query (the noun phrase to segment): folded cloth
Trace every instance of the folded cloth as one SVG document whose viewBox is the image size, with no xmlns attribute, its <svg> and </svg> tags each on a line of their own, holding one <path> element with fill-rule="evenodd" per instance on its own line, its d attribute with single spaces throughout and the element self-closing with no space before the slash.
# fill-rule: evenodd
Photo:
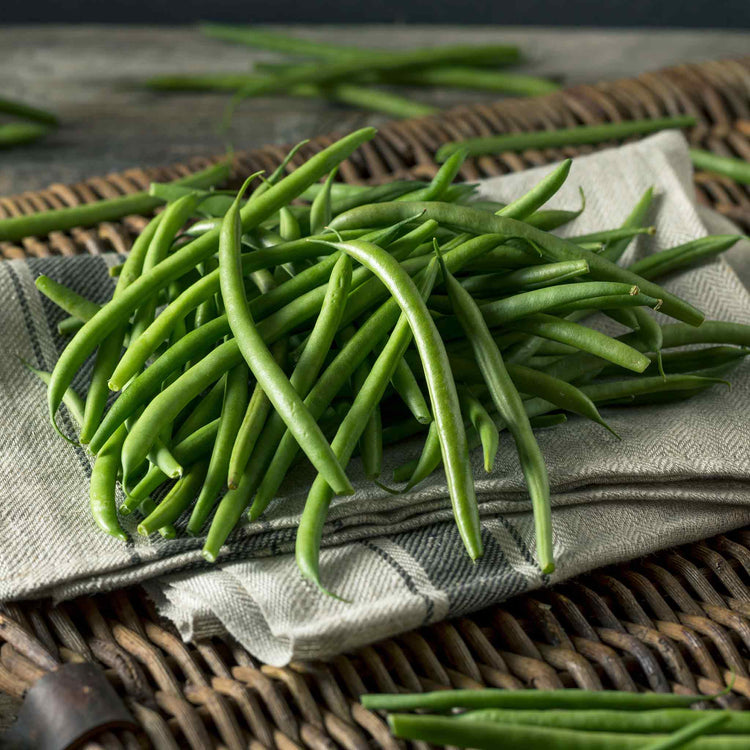
<svg viewBox="0 0 750 750">
<path fill-rule="evenodd" d="M 32 280 L 43 272 L 96 300 L 104 301 L 113 289 L 107 270 L 117 256 L 37 259 L 0 264 L 0 304 L 3 310 L 0 409 L 4 423 L 0 480 L 0 599 L 52 596 L 58 599 L 144 582 L 161 612 L 174 621 L 186 639 L 228 631 L 254 655 L 277 666 L 298 658 L 321 658 L 452 615 L 459 615 L 594 568 L 742 526 L 750 521 L 750 424 L 750 368 L 742 366 L 732 374 L 732 391 L 719 386 L 687 402 L 603 412 L 623 441 L 582 418 L 537 434 L 551 477 L 556 573 L 543 577 L 536 565 L 532 515 L 512 441 L 504 435 L 493 473 L 484 474 L 480 455 L 472 455 L 483 528 L 485 556 L 473 564 L 465 554 L 453 523 L 443 475 L 438 471 L 409 494 L 392 496 L 366 480 L 357 460 L 348 469 L 357 493 L 334 501 L 325 530 L 321 567 L 324 584 L 349 602 L 325 596 L 298 575 L 292 553 L 295 530 L 312 472 L 295 471 L 261 521 L 234 534 L 217 564 L 206 567 L 199 552 L 203 542 L 183 535 L 172 541 L 137 536 L 132 516 L 122 520 L 133 541 L 124 544 L 99 532 L 87 511 L 87 496 L 92 460 L 85 450 L 63 442 L 53 431 L 47 417 L 44 386 L 25 370 L 13 353 L 49 371 L 65 342 L 55 331 L 62 313 L 36 293 Z M 663 133 L 638 143 L 576 159 L 567 183 L 550 205 L 565 208 L 577 204 L 579 185 L 586 191 L 587 211 L 561 233 L 569 235 L 619 226 L 648 186 L 656 186 L 655 237 L 639 237 L 629 250 L 626 261 L 705 235 L 712 218 L 699 213 L 694 203 L 687 146 L 679 133 Z M 727 263 L 720 259 L 669 280 L 667 286 L 705 311 L 706 317 L 750 323 L 750 295 Z M 550 172 L 546 167 L 484 181 L 482 194 L 509 202 Z M 384 474 L 419 454 L 422 440 L 415 439 L 385 453 Z M 84 369 L 73 384 L 83 393 L 90 371 Z M 70 417 L 63 411 L 60 423 L 72 433 Z"/>
</svg>

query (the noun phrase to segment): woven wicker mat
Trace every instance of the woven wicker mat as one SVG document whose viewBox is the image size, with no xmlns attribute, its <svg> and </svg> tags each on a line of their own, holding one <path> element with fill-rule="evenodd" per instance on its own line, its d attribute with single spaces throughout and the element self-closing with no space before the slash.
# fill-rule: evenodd
<svg viewBox="0 0 750 750">
<path fill-rule="evenodd" d="M 736 674 L 732 691 L 720 700 L 726 707 L 750 708 L 750 530 L 743 530 L 584 576 L 554 588 L 524 596 L 472 616 L 407 633 L 326 663 L 294 663 L 282 669 L 261 664 L 231 641 L 220 638 L 184 644 L 136 588 L 51 606 L 47 601 L 7 603 L 0 610 L 0 690 L 20 700 L 36 679 L 65 662 L 88 661 L 100 664 L 142 728 L 142 732 L 103 732 L 89 746 L 109 748 L 152 746 L 159 748 L 331 748 L 397 748 L 382 718 L 361 708 L 356 699 L 363 691 L 418 691 L 450 687 L 581 688 L 716 693 Z M 750 160 L 750 57 L 738 60 L 680 66 L 626 80 L 579 87 L 539 98 L 459 108 L 439 116 L 389 123 L 339 170 L 344 181 L 372 183 L 403 177 L 429 178 L 436 170 L 432 154 L 446 140 L 502 132 L 562 128 L 577 124 L 691 113 L 700 120 L 688 135 L 694 145 Z M 54 185 L 42 192 L 0 199 L 0 216 L 10 216 L 110 197 L 146 188 L 151 179 L 170 179 L 207 166 L 217 157 L 161 169 L 134 170 L 70 186 Z M 127 250 L 146 218 L 130 217 L 121 222 L 0 245 L 3 258 Z M 699 172 L 694 176 L 699 199 L 750 230 L 750 190 L 727 179 Z M 470 180 L 533 166 L 592 151 L 595 147 L 576 147 L 481 158 L 466 164 L 461 177 Z M 259 169 L 273 170 L 287 150 L 282 147 L 268 147 L 236 156 L 233 182 Z M 334 141 L 334 136 L 312 140 L 298 156 L 299 162 Z"/>
</svg>

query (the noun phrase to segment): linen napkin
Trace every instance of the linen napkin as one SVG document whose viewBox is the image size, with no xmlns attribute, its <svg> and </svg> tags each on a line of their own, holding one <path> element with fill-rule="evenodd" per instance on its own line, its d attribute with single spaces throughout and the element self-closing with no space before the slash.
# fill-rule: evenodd
<svg viewBox="0 0 750 750">
<path fill-rule="evenodd" d="M 601 427 L 573 416 L 567 424 L 537 433 L 551 476 L 556 573 L 543 577 L 536 565 L 532 515 L 512 442 L 504 432 L 494 471 L 485 475 L 480 454 L 472 455 L 486 555 L 474 564 L 466 556 L 452 521 L 443 474 L 437 472 L 408 495 L 390 496 L 366 480 L 356 459 L 348 469 L 357 493 L 333 502 L 325 532 L 321 566 L 324 583 L 348 602 L 325 597 L 298 575 L 292 554 L 296 525 L 313 473 L 296 470 L 261 521 L 232 535 L 217 565 L 205 566 L 200 555 L 202 540 L 183 536 L 171 541 L 137 536 L 133 516 L 122 520 L 133 541 L 124 544 L 99 533 L 86 509 L 92 458 L 82 449 L 67 445 L 53 431 L 47 419 L 44 386 L 25 370 L 14 353 L 49 371 L 65 342 L 55 331 L 62 313 L 36 293 L 32 280 L 43 272 L 98 301 L 105 301 L 113 286 L 106 270 L 118 256 L 40 259 L 0 264 L 0 305 L 5 325 L 0 332 L 0 418 L 4 422 L 0 447 L 0 599 L 53 596 L 56 600 L 143 582 L 159 608 L 189 639 L 227 631 L 263 661 L 278 665 L 300 658 L 322 658 L 452 615 L 463 614 L 591 569 L 742 526 L 750 521 L 750 423 L 750 368 L 744 365 L 732 374 L 732 391 L 719 386 L 683 404 L 604 410 L 604 416 L 623 439 L 618 441 Z M 550 205 L 557 208 L 577 205 L 579 185 L 586 191 L 587 209 L 562 235 L 618 227 L 648 186 L 657 188 L 656 235 L 633 242 L 626 261 L 705 235 L 714 218 L 695 208 L 686 143 L 678 133 L 664 133 L 637 143 L 576 159 L 567 183 Z M 705 311 L 708 317 L 750 323 L 750 295 L 726 262 L 719 260 L 670 280 L 666 286 Z M 550 166 L 483 182 L 483 195 L 510 202 L 550 171 Z M 386 452 L 383 475 L 420 453 L 421 440 L 414 439 Z M 89 372 L 84 368 L 73 385 L 84 393 Z M 62 424 L 72 432 L 68 414 L 62 414 Z"/>
</svg>

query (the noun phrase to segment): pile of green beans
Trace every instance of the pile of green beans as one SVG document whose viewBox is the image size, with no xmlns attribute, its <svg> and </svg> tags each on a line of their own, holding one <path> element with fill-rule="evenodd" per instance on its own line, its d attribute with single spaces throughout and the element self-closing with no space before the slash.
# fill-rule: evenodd
<svg viewBox="0 0 750 750">
<path fill-rule="evenodd" d="M 164 91 L 235 91 L 241 97 L 280 94 L 329 100 L 398 117 L 421 117 L 438 112 L 437 108 L 394 92 L 393 86 L 452 88 L 500 92 L 524 96 L 542 95 L 559 89 L 556 83 L 543 78 L 506 72 L 496 68 L 516 62 L 520 57 L 519 49 L 509 45 L 428 47 L 402 52 L 317 42 L 251 27 L 205 24 L 199 28 L 206 35 L 221 40 L 292 55 L 292 63 L 256 64 L 253 73 L 216 73 L 201 75 L 167 75 L 148 79 L 146 87 Z M 389 89 L 379 88 L 384 83 Z"/>
<path fill-rule="evenodd" d="M 543 206 L 565 181 L 571 164 L 564 162 L 527 193 L 505 206 L 475 200 L 472 187 L 452 185 L 466 154 L 454 153 L 429 182 L 358 188 L 334 182 L 337 166 L 376 133 L 369 127 L 342 138 L 286 175 L 283 166 L 267 178 L 254 174 L 239 192 L 206 191 L 223 174 L 218 167 L 182 185 L 153 186 L 147 198 L 168 204 L 143 230 L 118 273 L 111 301 L 99 306 L 43 275 L 36 284 L 75 323 L 60 328 L 73 333 L 51 374 L 36 372 L 47 383 L 50 418 L 57 429 L 57 411 L 64 403 L 81 432 L 64 438 L 87 446 L 95 457 L 89 502 L 94 520 L 107 534 L 125 540 L 120 517 L 139 513 L 138 533 L 205 535 L 203 556 L 214 562 L 243 517 L 252 524 L 277 502 L 284 480 L 300 461 L 316 470 L 297 534 L 296 556 L 301 573 L 324 590 L 319 558 L 327 512 L 334 497 L 354 492 L 346 467 L 359 453 L 368 482 L 405 484 L 397 492 L 408 491 L 442 466 L 459 534 L 471 559 L 482 557 L 482 533 L 469 452 L 481 447 L 486 472 L 492 472 L 503 429 L 515 444 L 535 518 L 537 559 L 542 573 L 554 571 L 554 533 L 549 478 L 534 430 L 559 425 L 572 413 L 602 426 L 602 439 L 617 439 L 600 411 L 601 405 L 654 403 L 697 396 L 721 381 L 749 353 L 750 325 L 703 320 L 701 311 L 657 285 L 658 276 L 696 266 L 732 246 L 740 236 L 707 237 L 652 255 L 626 269 L 615 262 L 634 238 L 654 232 L 645 221 L 652 195 L 648 191 L 621 227 L 565 240 L 546 230 L 574 219 L 580 211 L 545 212 Z M 425 439 L 420 456 L 381 480 L 384 448 L 414 435 Z M 593 313 L 604 313 L 627 327 L 620 337 L 607 336 L 584 322 Z M 83 400 L 70 390 L 73 378 L 90 357 L 94 359 L 90 386 Z M 54 212 L 24 219 L 30 233 L 60 220 Z M 659 309 L 679 322 L 661 326 L 647 308 Z M 713 349 L 667 351 L 691 344 L 713 344 Z M 602 254 L 590 250 L 591 242 L 607 243 Z M 92 220 L 84 206 L 79 220 Z M 108 407 L 108 391 L 119 393 Z"/>
<path fill-rule="evenodd" d="M 15 100 L 0 98 L 0 119 L 4 116 L 14 118 L 9 122 L 0 122 L 0 149 L 12 147 L 32 142 L 44 137 L 59 125 L 58 118 L 52 113 Z"/>
<path fill-rule="evenodd" d="M 479 690 L 449 690 L 436 693 L 408 694 L 367 694 L 360 697 L 364 708 L 389 712 L 388 723 L 395 737 L 444 745 L 491 750 L 500 747 L 522 750 L 541 750 L 579 748 L 586 750 L 665 750 L 684 746 L 693 750 L 739 750 L 750 742 L 750 716 L 742 712 L 719 710 L 699 710 L 695 708 L 719 696 L 579 690 L 575 689 L 552 691 L 483 689 Z"/>
</svg>

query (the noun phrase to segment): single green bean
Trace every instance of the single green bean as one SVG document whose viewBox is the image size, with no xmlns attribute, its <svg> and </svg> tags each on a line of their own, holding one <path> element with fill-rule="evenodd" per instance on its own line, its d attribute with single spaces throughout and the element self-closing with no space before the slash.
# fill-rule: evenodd
<svg viewBox="0 0 750 750">
<path fill-rule="evenodd" d="M 548 264 L 534 265 L 509 272 L 484 275 L 471 276 L 461 281 L 463 287 L 474 296 L 491 296 L 519 290 L 530 290 L 549 285 L 563 282 L 587 274 L 589 270 L 588 262 L 584 260 L 575 260 Z"/>
<path fill-rule="evenodd" d="M 551 513 L 548 476 L 544 460 L 531 428 L 520 397 L 506 369 L 500 352 L 487 326 L 483 312 L 453 276 L 444 268 L 444 281 L 456 315 L 470 343 L 478 366 L 487 385 L 496 408 L 506 422 L 515 442 L 526 483 L 531 499 L 535 524 L 538 562 L 543 573 L 551 573 L 554 569 L 554 558 L 551 527 Z"/>
<path fill-rule="evenodd" d="M 327 227 L 332 218 L 331 187 L 337 171 L 335 167 L 329 174 L 324 183 L 323 190 L 316 197 L 313 201 L 310 211 L 310 233 L 314 235 L 319 234 Z"/>
<path fill-rule="evenodd" d="M 71 316 L 80 321 L 85 321 L 90 319 L 101 309 L 100 305 L 87 299 L 65 286 L 44 275 L 40 275 L 35 281 L 36 289 Z"/>
<path fill-rule="evenodd" d="M 697 168 L 722 175 L 728 177 L 736 182 L 750 184 L 750 165 L 746 159 L 735 158 L 722 156 L 703 150 L 692 148 L 690 151 L 690 156 L 693 163 Z"/>
<path fill-rule="evenodd" d="M 48 211 L 0 220 L 0 241 L 14 241 L 27 236 L 46 235 L 53 231 L 63 231 L 77 227 L 91 226 L 106 221 L 114 221 L 132 214 L 147 214 L 163 202 L 144 191 L 115 198 L 83 205 Z M 196 187 L 207 187 L 221 182 L 229 176 L 230 164 L 223 162 L 178 180 L 175 183 Z"/>
<path fill-rule="evenodd" d="M 121 527 L 117 518 L 116 501 L 116 483 L 121 461 L 121 449 L 127 433 L 126 427 L 122 425 L 113 435 L 101 449 L 94 462 L 91 473 L 89 492 L 90 507 L 93 518 L 99 527 L 106 533 L 123 541 L 127 541 L 127 536 Z"/>
<path fill-rule="evenodd" d="M 232 449 L 239 430 L 248 401 L 249 373 L 247 366 L 242 364 L 231 369 L 227 376 L 219 427 L 209 463 L 204 475 L 200 491 L 192 511 L 187 529 L 190 534 L 198 533 L 213 507 L 228 474 L 228 468 Z"/>
<path fill-rule="evenodd" d="M 648 279 L 656 278 L 678 270 L 683 270 L 713 257 L 727 250 L 744 237 L 740 235 L 713 235 L 688 242 L 682 245 L 650 255 L 632 264 L 628 268 L 631 272 L 636 273 Z"/>
<path fill-rule="evenodd" d="M 520 220 L 526 219 L 543 205 L 561 188 L 568 176 L 572 163 L 572 159 L 566 159 L 536 185 L 524 195 L 497 211 L 497 215 Z"/>
<path fill-rule="evenodd" d="M 626 230 L 642 226 L 647 216 L 653 200 L 653 187 L 648 187 L 622 225 L 622 229 Z M 618 262 L 631 242 L 631 238 L 622 238 L 608 241 L 601 256 L 614 263 Z"/>
<path fill-rule="evenodd" d="M 505 151 L 521 151 L 526 149 L 551 148 L 583 144 L 593 144 L 611 140 L 619 140 L 637 135 L 642 135 L 672 128 L 687 128 L 696 125 L 696 118 L 690 115 L 672 117 L 635 120 L 561 129 L 474 138 L 445 144 L 437 150 L 435 159 L 440 163 L 461 147 L 468 147 L 471 156 L 478 156 L 501 153 Z"/>
<path fill-rule="evenodd" d="M 188 469 L 183 477 L 178 480 L 165 497 L 156 507 L 153 512 L 141 521 L 137 528 L 139 534 L 147 536 L 159 529 L 176 521 L 182 513 L 193 501 L 204 480 L 208 463 L 204 460 L 194 464 Z"/>
<path fill-rule="evenodd" d="M 459 150 L 439 168 L 434 177 L 428 186 L 418 189 L 413 192 L 407 193 L 395 199 L 399 201 L 410 200 L 437 200 L 441 198 L 458 174 L 464 162 L 466 157 L 465 153 Z"/>
<path fill-rule="evenodd" d="M 46 125 L 35 123 L 17 122 L 0 124 L 0 149 L 9 148 L 33 142 L 45 136 L 51 132 L 52 128 Z M 2 231 L 2 224 L 13 219 L 7 219 L 0 222 L 0 231 Z"/>
<path fill-rule="evenodd" d="M 49 112 L 18 101 L 0 98 L 0 113 L 6 114 L 52 126 L 60 124 L 57 116 Z"/>
<path fill-rule="evenodd" d="M 422 424 L 428 424 L 433 421 L 430 410 L 415 376 L 407 362 L 403 360 L 397 364 L 391 380 L 392 385 L 414 417 Z"/>
<path fill-rule="evenodd" d="M 482 445 L 485 470 L 488 474 L 492 471 L 499 446 L 499 430 L 484 407 L 468 388 L 464 387 L 459 389 L 459 395 L 462 411 L 467 415 L 478 435 Z"/>
<path fill-rule="evenodd" d="M 489 722 L 475 722 L 459 721 L 454 718 L 405 714 L 395 714 L 388 717 L 390 727 L 396 737 L 422 740 L 440 745 L 449 745 L 475 748 L 479 750 L 496 750 L 500 747 L 517 747 L 526 750 L 567 750 L 572 747 L 578 750 L 644 750 L 644 735 L 580 731 L 552 728 L 497 724 Z M 693 740 L 690 744 L 690 750 L 739 750 L 746 745 L 746 738 L 718 736 Z M 663 736 L 652 736 L 652 739 L 667 739 Z"/>
<path fill-rule="evenodd" d="M 593 691 L 574 689 L 544 691 L 512 690 L 488 688 L 480 690 L 463 689 L 409 694 L 367 694 L 360 696 L 361 704 L 369 710 L 390 711 L 407 711 L 423 709 L 437 711 L 447 711 L 455 708 L 474 709 L 492 708 L 521 710 L 562 709 L 596 709 L 626 711 L 634 711 L 665 708 L 688 708 L 698 702 L 707 700 L 707 696 L 672 693 L 634 693 L 614 691 Z"/>
<path fill-rule="evenodd" d="M 570 345 L 620 366 L 641 373 L 649 364 L 649 359 L 632 347 L 620 341 L 571 321 L 544 314 L 537 314 L 508 324 L 507 327 Z"/>
<path fill-rule="evenodd" d="M 673 732 L 685 726 L 706 713 L 687 708 L 667 708 L 631 711 L 612 709 L 588 709 L 583 705 L 576 709 L 510 709 L 488 708 L 471 711 L 455 716 L 460 721 L 489 721 L 501 724 L 540 726 L 596 732 L 619 732 L 631 734 L 646 734 Z M 727 722 L 722 728 L 721 734 L 750 734 L 750 715 L 741 711 L 728 712 Z"/>
<path fill-rule="evenodd" d="M 671 750 L 675 748 L 681 747 L 692 740 L 702 735 L 708 734 L 710 730 L 714 729 L 725 724 L 729 717 L 729 712 L 713 712 L 676 731 L 670 736 L 647 743 L 642 750 Z"/>
<path fill-rule="evenodd" d="M 590 243 L 604 243 L 608 244 L 615 241 L 626 240 L 630 240 L 640 235 L 654 236 L 655 232 L 655 226 L 650 226 L 646 227 L 642 226 L 624 226 L 617 229 L 599 231 L 586 234 L 573 236 L 568 238 L 570 241 L 580 245 Z"/>
</svg>

